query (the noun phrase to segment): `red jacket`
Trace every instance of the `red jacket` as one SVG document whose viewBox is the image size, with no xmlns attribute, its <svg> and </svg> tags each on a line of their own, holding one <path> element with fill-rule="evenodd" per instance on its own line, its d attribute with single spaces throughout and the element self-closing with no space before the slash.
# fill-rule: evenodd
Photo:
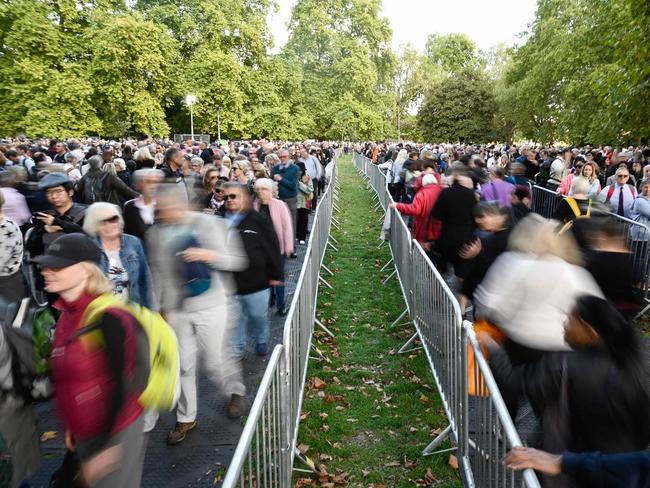
<svg viewBox="0 0 650 488">
<path fill-rule="evenodd" d="M 90 347 L 82 343 L 79 337 L 74 337 L 86 308 L 95 297 L 85 294 L 71 304 L 60 299 L 54 305 L 62 311 L 56 327 L 51 358 L 52 371 L 55 387 L 55 402 L 60 417 L 75 439 L 85 440 L 103 433 L 108 426 L 110 411 L 115 406 L 114 395 L 116 374 L 111 370 L 106 348 L 98 347 Z M 124 355 L 123 378 L 127 382 L 134 377 L 137 350 L 137 321 L 127 312 L 116 309 L 109 309 L 104 313 L 118 320 L 123 329 L 123 342 L 119 345 Z M 124 400 L 119 406 L 111 432 L 111 436 L 126 428 L 142 414 L 143 409 L 138 401 L 141 391 L 128 388 Z"/>
<path fill-rule="evenodd" d="M 413 238 L 422 243 L 434 241 L 440 237 L 441 227 L 441 222 L 431 217 L 431 212 L 442 190 L 442 186 L 438 184 L 429 184 L 416 193 L 413 202 L 409 204 L 398 203 L 396 208 L 401 213 L 414 217 L 414 222 L 412 228 Z"/>
</svg>

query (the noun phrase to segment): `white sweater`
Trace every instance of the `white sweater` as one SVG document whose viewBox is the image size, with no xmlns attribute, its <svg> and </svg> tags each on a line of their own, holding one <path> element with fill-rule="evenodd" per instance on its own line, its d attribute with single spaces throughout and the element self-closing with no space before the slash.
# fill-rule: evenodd
<svg viewBox="0 0 650 488">
<path fill-rule="evenodd" d="M 499 257 L 490 268 L 485 278 L 476 291 L 474 297 L 478 315 L 486 318 L 502 329 L 509 338 L 520 344 L 534 349 L 554 351 L 571 349 L 564 340 L 564 329 L 570 312 L 574 306 L 577 298 L 582 295 L 593 295 L 603 298 L 602 293 L 592 276 L 584 269 L 555 257 L 545 256 L 537 256 L 515 252 L 506 252 Z"/>
</svg>

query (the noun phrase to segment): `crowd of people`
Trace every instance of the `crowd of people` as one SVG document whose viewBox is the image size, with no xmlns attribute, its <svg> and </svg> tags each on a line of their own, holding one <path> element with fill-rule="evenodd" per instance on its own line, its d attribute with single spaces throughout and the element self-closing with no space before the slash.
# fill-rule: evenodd
<svg viewBox="0 0 650 488">
<path fill-rule="evenodd" d="M 650 379 L 647 361 L 647 342 L 632 319 L 643 307 L 648 278 L 648 225 L 650 196 L 650 148 L 613 149 L 608 147 L 554 148 L 529 145 L 507 147 L 440 144 L 367 144 L 353 147 L 384 171 L 395 210 L 408 217 L 411 233 L 456 292 L 464 317 L 474 320 L 475 329 L 512 418 L 516 419 L 520 404 L 529 402 L 541 427 L 539 450 L 515 450 L 504 462 L 514 469 L 535 468 L 543 475 L 543 486 L 591 486 L 599 476 L 605 486 L 648 486 L 650 468 L 645 450 L 650 442 Z M 531 189 L 535 186 L 545 188 L 558 205 L 554 215 L 549 220 L 531 211 Z M 609 463 L 605 474 L 600 455 Z"/>
<path fill-rule="evenodd" d="M 158 351 L 148 347 L 154 325 L 143 324 L 140 306 L 157 314 L 172 330 L 179 364 L 175 427 L 168 433 L 167 444 L 180 444 L 197 424 L 197 362 L 202 359 L 205 374 L 228 400 L 225 412 L 230 419 L 239 419 L 245 412 L 242 358 L 268 355 L 271 313 L 287 314 L 284 265 L 307 240 L 309 216 L 334 166 L 334 147 L 328 143 L 282 143 L 263 140 L 210 145 L 206 142 L 132 141 L 88 140 L 8 140 L 0 142 L 0 306 L 5 323 L 18 304 L 49 311 L 56 320 L 45 379 L 52 378 L 54 404 L 64 428 L 68 454 L 63 464 L 78 466 L 72 472 L 87 487 L 139 487 L 148 431 L 154 430 L 159 412 L 143 403 L 141 395 L 147 386 L 141 378 L 160 365 L 147 365 Z M 12 487 L 24 484 L 39 466 L 38 438 L 35 427 L 34 396 L 18 386 L 24 382 L 16 365 L 18 352 L 4 324 L 0 329 L 0 434 L 11 451 L 13 463 Z M 72 486 L 69 470 L 61 468 L 52 477 L 53 486 Z M 12 326 L 21 325 L 16 317 Z"/>
</svg>

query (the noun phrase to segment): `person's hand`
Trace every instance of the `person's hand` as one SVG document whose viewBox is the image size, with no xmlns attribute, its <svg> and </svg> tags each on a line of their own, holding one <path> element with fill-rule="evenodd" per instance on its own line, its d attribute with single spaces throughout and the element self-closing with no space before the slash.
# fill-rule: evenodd
<svg viewBox="0 0 650 488">
<path fill-rule="evenodd" d="M 459 256 L 464 259 L 472 259 L 476 257 L 480 253 L 482 246 L 480 239 L 476 239 L 476 240 L 470 243 L 463 246 L 459 252 Z"/>
<path fill-rule="evenodd" d="M 546 474 L 554 476 L 561 473 L 561 455 L 552 454 L 539 450 L 526 447 L 520 446 L 514 448 L 507 454 L 503 460 L 503 464 L 507 467 L 514 470 L 521 470 L 530 468 Z"/>
<path fill-rule="evenodd" d="M 389 205 L 390 208 L 397 208 L 397 203 L 393 202 L 392 201 Z"/>
<path fill-rule="evenodd" d="M 62 227 L 61 227 L 57 225 L 45 225 L 44 228 L 47 233 L 52 233 L 59 232 L 63 230 Z"/>
<path fill-rule="evenodd" d="M 122 446 L 118 444 L 103 450 L 85 462 L 81 464 L 81 475 L 86 485 L 92 486 L 119 468 L 123 457 Z"/>
<path fill-rule="evenodd" d="M 202 209 L 202 211 L 203 214 L 213 215 L 215 214 L 215 210 L 211 208 L 206 208 Z"/>
<path fill-rule="evenodd" d="M 476 334 L 479 345 L 483 348 L 487 349 L 488 352 L 492 353 L 499 350 L 500 346 L 492 337 L 487 331 L 481 331 Z"/>
<path fill-rule="evenodd" d="M 188 248 L 178 253 L 182 258 L 186 262 L 211 262 L 215 260 L 216 256 L 216 252 L 212 250 L 208 249 L 198 248 Z"/>
<path fill-rule="evenodd" d="M 282 180 L 282 176 L 278 174 L 277 174 L 273 176 L 274 180 L 278 182 Z"/>
<path fill-rule="evenodd" d="M 54 216 L 47 213 L 41 212 L 37 212 L 36 217 L 42 223 L 47 226 L 52 226 L 54 222 L 55 218 Z"/>
<path fill-rule="evenodd" d="M 75 442 L 70 430 L 67 427 L 65 430 L 65 443 L 66 447 L 70 452 L 74 452 L 76 451 L 76 447 Z"/>
<path fill-rule="evenodd" d="M 283 284 L 283 282 L 278 280 L 270 280 L 269 283 L 270 286 L 282 286 Z"/>
</svg>

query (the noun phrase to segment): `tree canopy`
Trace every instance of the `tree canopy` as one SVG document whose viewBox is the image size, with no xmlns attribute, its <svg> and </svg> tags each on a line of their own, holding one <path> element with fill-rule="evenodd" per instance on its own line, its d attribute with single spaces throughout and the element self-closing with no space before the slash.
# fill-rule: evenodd
<svg viewBox="0 0 650 488">
<path fill-rule="evenodd" d="M 389 46 L 392 35 L 388 20 L 381 15 L 381 0 L 297 0 L 292 9 L 288 43 L 274 54 L 266 18 L 275 5 L 271 0 L 95 0 L 81 4 L 64 0 L 6 0 L 0 4 L 0 104 L 0 135 L 56 136 L 96 135 L 109 136 L 166 136 L 189 128 L 189 111 L 183 100 L 189 92 L 198 96 L 193 108 L 195 131 L 216 134 L 219 109 L 222 135 L 231 138 L 431 139 L 489 141 L 523 138 L 544 142 L 636 144 L 650 141 L 650 35 L 650 4 L 643 0 L 540 0 L 524 44 L 517 48 L 498 46 L 484 53 L 466 34 L 430 34 L 422 54 L 409 45 L 393 52 Z"/>
</svg>

